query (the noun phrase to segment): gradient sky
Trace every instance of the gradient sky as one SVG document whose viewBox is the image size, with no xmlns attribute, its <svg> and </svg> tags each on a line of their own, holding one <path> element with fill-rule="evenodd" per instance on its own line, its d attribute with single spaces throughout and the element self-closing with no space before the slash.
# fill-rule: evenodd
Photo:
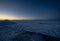
<svg viewBox="0 0 60 41">
<path fill-rule="evenodd" d="M 4 0 L 6 1 L 2 0 L 4 1 L 0 1 L 0 19 L 60 19 L 60 1 L 58 0 Z"/>
</svg>

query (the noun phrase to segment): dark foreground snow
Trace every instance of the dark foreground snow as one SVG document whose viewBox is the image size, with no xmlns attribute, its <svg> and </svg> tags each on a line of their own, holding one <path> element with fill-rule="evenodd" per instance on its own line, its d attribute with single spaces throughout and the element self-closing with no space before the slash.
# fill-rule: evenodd
<svg viewBox="0 0 60 41">
<path fill-rule="evenodd" d="M 15 24 L 9 25 L 0 26 L 0 41 L 60 41 L 60 22 L 56 21 L 28 21 L 24 20 L 26 21 L 11 21 L 16 23 Z"/>
</svg>

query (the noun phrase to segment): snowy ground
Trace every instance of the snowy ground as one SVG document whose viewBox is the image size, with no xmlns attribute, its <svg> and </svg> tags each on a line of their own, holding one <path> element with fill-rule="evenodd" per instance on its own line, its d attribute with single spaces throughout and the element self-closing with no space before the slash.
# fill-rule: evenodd
<svg viewBox="0 0 60 41">
<path fill-rule="evenodd" d="M 26 31 L 38 33 L 40 33 L 44 35 L 48 35 L 53 37 L 60 38 L 60 22 L 56 21 L 35 21 L 29 20 L 31 21 L 27 20 L 23 21 L 22 20 L 20 21 L 12 21 L 17 23 L 15 24 L 10 25 L 0 26 L 0 41 L 12 41 L 12 39 L 19 36 L 19 38 L 20 40 L 22 36 L 23 37 L 27 39 L 23 39 L 26 41 L 46 41 L 44 40 L 43 40 L 41 34 L 40 36 L 35 34 L 32 36 L 28 35 L 30 34 L 23 34 L 25 35 L 21 34 L 24 33 Z M 27 38 L 26 37 L 26 36 L 30 36 Z M 23 41 L 22 39 L 21 41 Z M 30 38 L 29 39 L 29 37 L 30 37 Z M 15 40 L 14 39 L 14 41 L 15 41 Z M 16 39 L 16 41 L 17 41 L 17 40 Z"/>
</svg>

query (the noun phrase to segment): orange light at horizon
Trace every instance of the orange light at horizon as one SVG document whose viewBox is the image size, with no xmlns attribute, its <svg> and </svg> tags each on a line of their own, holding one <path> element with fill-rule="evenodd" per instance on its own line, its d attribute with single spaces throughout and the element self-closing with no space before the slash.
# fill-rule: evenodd
<svg viewBox="0 0 60 41">
<path fill-rule="evenodd" d="M 0 12 L 0 20 L 7 20 L 5 19 L 10 20 L 28 20 L 28 18 L 22 17 L 21 15 L 21 17 L 14 15 L 12 14 L 14 13 L 8 12 Z"/>
<path fill-rule="evenodd" d="M 0 17 L 0 20 L 7 20 L 5 19 L 10 20 L 26 20 L 26 18 L 20 18 L 8 17 Z"/>
</svg>

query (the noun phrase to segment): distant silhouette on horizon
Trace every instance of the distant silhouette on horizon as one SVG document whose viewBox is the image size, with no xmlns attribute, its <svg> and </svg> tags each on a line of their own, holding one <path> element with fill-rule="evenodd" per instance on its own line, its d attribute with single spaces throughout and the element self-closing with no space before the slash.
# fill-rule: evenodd
<svg viewBox="0 0 60 41">
<path fill-rule="evenodd" d="M 0 22 L 0 26 L 9 25 L 16 24 L 16 23 L 6 19 L 7 20 L 3 20 Z"/>
</svg>

